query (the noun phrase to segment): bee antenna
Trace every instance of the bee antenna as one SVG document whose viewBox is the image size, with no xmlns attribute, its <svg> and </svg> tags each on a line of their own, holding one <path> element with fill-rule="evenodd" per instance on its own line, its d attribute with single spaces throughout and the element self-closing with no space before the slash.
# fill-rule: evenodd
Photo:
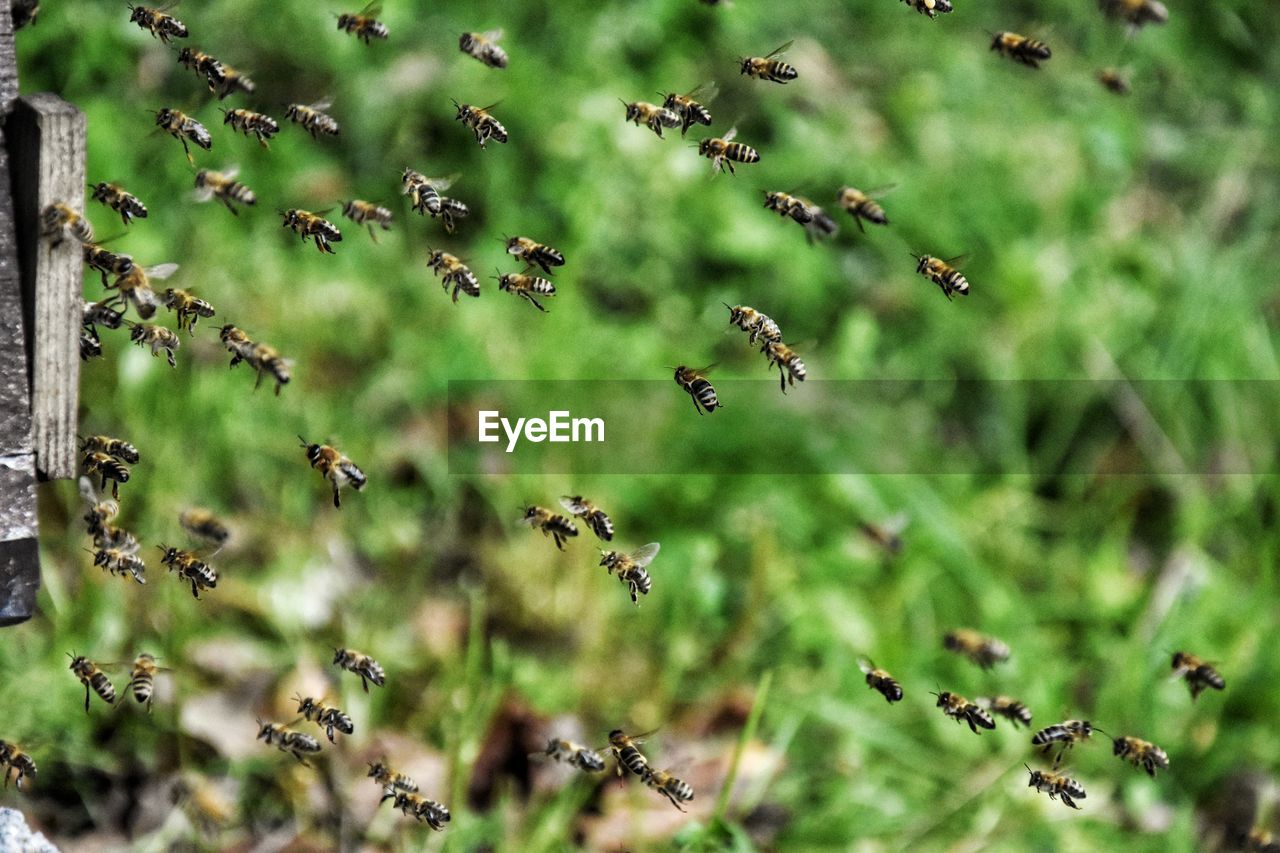
<svg viewBox="0 0 1280 853">
<path fill-rule="evenodd" d="M 305 447 L 309 447 L 311 445 L 301 435 L 297 435 L 300 441 L 301 446 Z"/>
</svg>

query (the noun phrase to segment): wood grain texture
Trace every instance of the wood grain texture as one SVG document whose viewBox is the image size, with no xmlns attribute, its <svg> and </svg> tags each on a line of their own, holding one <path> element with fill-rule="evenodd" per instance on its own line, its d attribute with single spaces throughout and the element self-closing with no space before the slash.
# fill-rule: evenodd
<svg viewBox="0 0 1280 853">
<path fill-rule="evenodd" d="M 6 125 L 12 173 L 14 215 L 28 337 L 33 435 L 37 470 L 48 479 L 73 478 L 77 470 L 77 419 L 80 360 L 78 346 L 82 314 L 82 252 L 76 240 L 65 240 L 57 247 L 39 236 L 39 215 L 50 203 L 64 202 L 83 215 L 85 191 L 85 117 L 77 108 L 54 95 L 43 92 L 18 99 Z"/>
<path fill-rule="evenodd" d="M 5 0 L 3 12 L 0 16 L 0 115 L 7 115 L 12 108 L 13 102 L 18 96 L 18 80 L 12 16 L 9 12 L 9 1 Z"/>
</svg>

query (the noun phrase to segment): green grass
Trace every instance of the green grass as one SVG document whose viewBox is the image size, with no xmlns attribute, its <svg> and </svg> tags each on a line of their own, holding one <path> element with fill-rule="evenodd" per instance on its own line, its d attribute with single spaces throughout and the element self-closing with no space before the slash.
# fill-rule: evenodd
<svg viewBox="0 0 1280 853">
<path fill-rule="evenodd" d="M 1170 4 L 1170 22 L 1129 39 L 1086 2 L 968 4 L 932 23 L 892 0 L 703 6 L 695 1 L 387 4 L 391 41 L 368 48 L 334 30 L 329 6 L 247 0 L 177 8 L 199 46 L 251 74 L 259 92 L 227 102 L 283 117 L 283 104 L 332 97 L 342 136 L 320 142 L 285 126 L 268 151 L 226 129 L 200 80 L 113 4 L 52 2 L 17 39 L 23 92 L 56 90 L 88 114 L 89 180 L 119 180 L 152 209 L 112 246 L 145 264 L 181 263 L 174 286 L 194 288 L 219 311 L 183 342 L 176 371 L 106 332 L 106 357 L 83 368 L 81 430 L 129 437 L 145 456 L 122 493 L 122 522 L 147 544 L 181 542 L 177 511 L 200 502 L 234 521 L 237 541 L 215 559 L 223 580 L 199 603 L 154 563 L 142 588 L 90 567 L 74 483 L 42 486 L 42 615 L 5 633 L 0 736 L 27 745 L 42 767 L 29 794 L 2 793 L 57 840 L 156 849 L 177 838 L 216 849 L 276 831 L 319 847 L 555 849 L 595 843 L 600 825 L 620 827 L 629 849 L 770 845 L 783 849 L 1197 849 L 1234 779 L 1277 771 L 1277 575 L 1275 410 L 1267 389 L 1232 380 L 1280 378 L 1273 327 L 1280 216 L 1277 23 L 1260 3 Z M 672 396 L 642 451 L 671 463 L 666 473 L 619 477 L 562 469 L 449 473 L 450 379 L 662 380 Z M 704 776 L 691 818 L 671 823 L 658 794 L 539 774 L 532 795 L 476 767 L 514 714 L 579 726 L 594 744 L 612 727 L 655 729 L 655 760 Z M 1077 814 L 1025 788 L 1028 735 L 1005 726 L 978 739 L 931 707 L 937 686 L 971 696 L 1006 691 L 1029 704 L 1038 724 L 1074 716 L 1163 745 L 1173 765 L 1154 782 L 1111 757 L 1106 739 L 1077 749 L 1070 766 L 1090 794 Z M 293 690 L 318 683 L 338 643 L 372 653 L 388 670 L 388 686 L 367 697 L 342 678 L 330 695 L 357 718 L 358 735 L 308 771 L 263 746 L 245 747 L 257 716 L 290 719 Z M 637 610 L 603 569 L 585 533 L 563 553 L 516 523 L 518 505 L 585 493 L 614 517 L 620 548 L 660 540 L 653 592 Z M 482 298 L 452 305 L 424 265 L 428 246 L 453 250 L 482 277 L 507 264 L 497 237 L 520 232 L 554 244 L 568 257 L 545 317 L 485 280 Z M 721 178 L 682 141 L 623 124 L 620 103 L 715 79 L 714 133 L 735 124 L 763 161 Z M 882 200 L 893 225 L 861 235 L 844 214 L 834 243 L 810 248 L 799 228 L 762 209 L 759 189 L 792 189 L 826 205 L 842 185 L 896 185 Z M 174 669 L 151 717 L 96 704 L 86 717 L 65 652 L 121 661 L 145 647 Z M 215 137 L 200 166 L 238 165 L 261 202 L 239 217 L 187 198 L 194 177 L 174 139 L 150 133 L 149 108 L 188 109 Z M 904 459 L 912 474 L 700 475 L 698 454 L 753 443 L 770 428 L 797 459 Z M 726 324 L 722 300 L 771 314 L 805 357 L 811 380 L 783 401 L 797 412 L 771 420 L 771 377 Z M 363 765 L 382 750 L 414 764 L 427 795 L 448 802 L 455 819 L 443 836 L 372 807 Z M 324 209 L 351 195 L 390 204 L 398 220 L 376 246 L 350 222 L 330 258 L 282 230 L 276 208 Z M 220 322 L 233 322 L 295 360 L 295 379 L 277 399 L 227 362 L 215 334 Z M 402 168 L 461 175 L 452 192 L 473 207 L 454 238 L 411 213 L 398 192 Z M 200 836 L 165 811 L 177 776 L 223 780 L 236 812 L 220 835 Z M 295 435 L 336 443 L 365 469 L 371 484 L 334 512 Z M 839 402 L 843 389 L 819 380 L 939 380 L 917 405 L 812 410 L 807 396 Z M 711 417 L 695 418 L 670 378 L 670 365 L 716 363 L 723 380 L 757 379 Z M 1136 386 L 1198 475 L 1175 472 L 1159 439 L 1120 429 L 1132 412 L 1126 385 L 1017 380 L 1171 380 Z M 986 674 L 941 650 L 941 633 L 966 624 L 1006 639 L 1011 663 Z M 1217 660 L 1229 689 L 1194 703 L 1165 673 L 1176 647 Z M 915 271 L 907 253 L 964 254 L 973 294 L 951 305 Z M 800 81 L 782 88 L 738 77 L 734 60 L 791 39 Z M 482 151 L 453 119 L 449 99 L 497 106 L 512 142 Z M 1055 55 L 1036 73 L 987 52 L 995 28 L 1043 36 Z M 458 33 L 504 26 L 511 68 L 494 72 L 457 52 Z M 905 552 L 886 561 L 855 526 L 908 513 Z M 892 708 L 864 685 L 859 654 L 894 672 L 908 695 Z M 979 440 L 986 465 L 966 466 L 929 438 L 953 431 Z M 1108 96 L 1091 74 L 1114 63 L 1133 73 L 1132 97 Z M 951 379 L 1001 380 L 978 402 L 944 392 Z M 486 807 L 470 808 L 466 791 L 477 777 L 493 787 Z M 124 229 L 96 204 L 88 212 L 103 237 Z M 758 829 L 783 813 L 774 842 Z"/>
</svg>

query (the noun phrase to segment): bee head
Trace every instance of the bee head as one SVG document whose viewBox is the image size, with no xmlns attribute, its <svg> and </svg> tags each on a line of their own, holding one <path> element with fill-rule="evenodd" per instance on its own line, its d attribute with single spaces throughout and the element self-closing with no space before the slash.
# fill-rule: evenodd
<svg viewBox="0 0 1280 853">
<path fill-rule="evenodd" d="M 369 768 L 368 777 L 375 777 L 383 775 L 386 773 L 386 767 L 382 761 L 368 763 Z"/>
<path fill-rule="evenodd" d="M 603 550 L 601 552 L 602 558 L 599 565 L 604 566 L 612 565 L 617 559 L 617 552 L 612 550 L 607 551 Z"/>
<path fill-rule="evenodd" d="M 753 60 L 749 57 L 741 57 L 740 62 L 741 74 L 749 74 L 753 65 Z"/>
<path fill-rule="evenodd" d="M 334 648 L 334 654 L 333 663 L 336 664 L 340 663 L 347 654 L 347 650 L 340 648 Z"/>
<path fill-rule="evenodd" d="M 1039 776 L 1039 771 L 1032 770 L 1029 766 L 1024 763 L 1024 766 L 1028 771 L 1030 775 L 1029 787 L 1034 786 Z"/>
<path fill-rule="evenodd" d="M 512 282 L 510 274 L 503 274 L 499 271 L 495 270 L 499 274 L 493 277 L 493 278 L 497 280 L 499 289 L 505 291 L 510 290 Z"/>
</svg>

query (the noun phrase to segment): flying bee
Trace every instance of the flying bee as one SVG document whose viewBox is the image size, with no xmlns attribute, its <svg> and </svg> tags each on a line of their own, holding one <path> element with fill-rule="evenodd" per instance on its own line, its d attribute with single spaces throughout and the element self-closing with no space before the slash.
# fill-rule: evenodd
<svg viewBox="0 0 1280 853">
<path fill-rule="evenodd" d="M 900 701 L 903 697 L 903 691 L 899 683 L 887 671 L 875 667 L 874 663 L 867 659 L 859 659 L 858 663 L 859 667 L 866 677 L 866 682 L 870 689 L 874 689 L 881 693 L 889 704 Z"/>
<path fill-rule="evenodd" d="M 250 351 L 247 361 L 257 372 L 257 378 L 255 384 L 255 391 L 260 385 L 264 376 L 270 376 L 276 382 L 274 394 L 278 397 L 282 387 L 291 381 L 290 361 L 282 357 L 276 349 L 264 343 L 255 343 Z"/>
<path fill-rule="evenodd" d="M 269 745 L 275 745 L 280 751 L 289 752 L 304 766 L 309 766 L 302 754 L 315 754 L 321 752 L 321 746 L 317 739 L 309 735 L 294 731 L 283 725 L 257 720 L 260 728 L 256 739 L 262 739 Z"/>
<path fill-rule="evenodd" d="M 508 57 L 505 51 L 496 43 L 502 36 L 502 30 L 498 29 L 481 33 L 466 32 L 461 35 L 459 41 L 460 50 L 491 68 L 505 69 L 508 65 Z"/>
<path fill-rule="evenodd" d="M 252 206 L 256 203 L 256 196 L 246 185 L 235 180 L 238 173 L 238 167 L 232 167 L 223 172 L 206 169 L 198 171 L 195 177 L 195 200 L 201 203 L 216 198 L 234 215 L 238 215 L 236 204 Z"/>
<path fill-rule="evenodd" d="M 834 220 L 819 207 L 807 199 L 784 192 L 766 192 L 764 207 L 777 212 L 784 218 L 788 217 L 805 227 L 807 239 L 811 242 L 821 238 L 833 236 L 839 229 Z"/>
<path fill-rule="evenodd" d="M 158 37 L 162 42 L 167 43 L 173 38 L 185 38 L 189 35 L 187 27 L 180 21 L 171 15 L 160 9 L 129 5 L 131 11 L 130 22 L 135 23 L 140 27 L 150 32 L 154 37 Z"/>
<path fill-rule="evenodd" d="M 204 508 L 194 507 L 183 510 L 179 516 L 179 524 L 189 536 L 200 542 L 209 544 L 220 550 L 229 540 L 231 536 L 231 529 L 211 511 Z"/>
<path fill-rule="evenodd" d="M 1021 725 L 1030 726 L 1032 718 L 1032 713 L 1024 703 L 1006 696 L 993 696 L 977 700 L 995 715 L 1003 717 L 1013 723 L 1015 728 Z"/>
<path fill-rule="evenodd" d="M 1157 0 L 1099 0 L 1099 6 L 1105 16 L 1127 22 L 1133 32 L 1147 24 L 1165 24 L 1168 20 L 1168 8 Z"/>
<path fill-rule="evenodd" d="M 287 119 L 301 126 L 315 138 L 321 134 L 338 136 L 340 131 L 338 122 L 323 111 L 331 107 L 331 101 L 323 100 L 313 104 L 305 105 L 294 103 L 288 105 L 286 112 Z"/>
<path fill-rule="evenodd" d="M 120 508 L 118 502 L 114 500 L 102 498 L 88 476 L 82 476 L 79 480 L 80 495 L 88 508 L 83 519 L 86 523 L 88 535 L 96 538 L 106 534 L 110 521 L 118 515 Z"/>
<path fill-rule="evenodd" d="M 158 545 L 163 554 L 161 562 L 169 567 L 170 572 L 176 571 L 180 580 L 191 583 L 192 596 L 199 600 L 201 590 L 216 588 L 218 577 L 213 567 L 196 556 L 193 552 L 163 545 Z"/>
<path fill-rule="evenodd" d="M 601 510 L 592 503 L 581 496 L 562 496 L 559 501 L 562 507 L 572 515 L 582 520 L 598 538 L 604 541 L 610 541 L 613 536 L 613 524 L 609 517 Z"/>
<path fill-rule="evenodd" d="M 674 381 L 690 394 L 696 411 L 700 414 L 709 413 L 723 406 L 710 382 L 705 378 L 705 374 L 711 370 L 710 366 L 699 369 L 693 369 L 682 365 L 675 368 Z"/>
<path fill-rule="evenodd" d="M 845 211 L 851 215 L 861 231 L 865 232 L 863 221 L 886 226 L 889 222 L 883 208 L 869 195 L 855 188 L 846 186 L 841 189 L 837 196 L 837 201 Z"/>
<path fill-rule="evenodd" d="M 381 0 L 373 0 L 357 13 L 345 13 L 338 16 L 337 29 L 354 35 L 366 44 L 370 44 L 372 38 L 385 39 L 389 38 L 389 31 L 386 25 L 375 19 L 381 10 Z"/>
<path fill-rule="evenodd" d="M 367 477 L 350 459 L 335 448 L 326 444 L 309 443 L 299 435 L 300 441 L 310 465 L 321 473 L 324 478 L 330 482 L 332 489 L 334 508 L 340 508 L 340 490 L 349 485 L 357 491 L 362 490 L 367 483 Z"/>
<path fill-rule="evenodd" d="M 177 62 L 187 68 L 194 71 L 206 80 L 210 92 L 218 92 L 225 80 L 225 71 L 222 63 L 212 55 L 190 47 L 182 47 L 177 54 Z"/>
<path fill-rule="evenodd" d="M 104 303 L 110 306 L 120 305 L 122 311 L 132 304 L 141 319 L 150 319 L 156 312 L 159 302 L 151 284 L 152 280 L 163 280 L 172 276 L 179 268 L 177 264 L 167 263 L 144 268 L 136 264 L 132 264 L 127 272 L 120 275 L 107 287 L 116 291 L 115 295 Z"/>
<path fill-rule="evenodd" d="M 797 78 L 799 73 L 794 67 L 776 58 L 790 48 L 793 42 L 789 41 L 771 52 L 764 57 L 745 57 L 741 59 L 741 74 L 758 79 L 785 84 Z"/>
<path fill-rule="evenodd" d="M 682 812 L 686 811 L 681 803 L 691 801 L 694 797 L 694 791 L 689 784 L 677 778 L 667 771 L 651 769 L 644 781 L 647 786 L 656 790 L 664 796 L 678 809 Z"/>
<path fill-rule="evenodd" d="M 216 92 L 219 99 L 224 99 L 230 95 L 239 92 L 246 94 L 252 94 L 256 89 L 256 84 L 246 74 L 231 66 L 223 63 L 223 79 Z"/>
<path fill-rule="evenodd" d="M 126 274 L 132 269 L 133 263 L 131 256 L 108 251 L 93 243 L 84 243 L 82 247 L 84 261 L 87 266 L 101 274 L 102 284 L 107 285 L 109 275 L 121 276 Z"/>
<path fill-rule="evenodd" d="M 154 694 L 154 683 L 157 672 L 162 668 L 157 666 L 156 659 L 153 655 L 144 652 L 139 654 L 135 659 L 132 666 L 131 678 L 128 687 L 138 704 L 145 704 L 150 712 Z"/>
<path fill-rule="evenodd" d="M 145 585 L 145 563 L 137 553 L 140 546 L 131 534 L 126 534 L 130 539 L 118 545 L 109 545 L 105 542 L 94 552 L 94 566 L 100 566 L 114 576 L 130 576 L 136 583 Z"/>
<path fill-rule="evenodd" d="M 163 349 L 171 367 L 176 367 L 176 351 L 180 346 L 180 340 L 176 333 L 171 330 L 153 323 L 133 323 L 125 321 L 130 327 L 130 340 L 140 347 L 149 347 L 153 357 L 157 357 Z"/>
<path fill-rule="evenodd" d="M 121 313 L 101 302 L 84 302 L 82 313 L 81 348 L 81 356 L 84 360 L 101 355 L 102 351 L 97 329 L 98 324 L 110 329 L 117 329 L 124 323 Z M 86 355 L 86 340 L 90 346 Z"/>
<path fill-rule="evenodd" d="M 23 780 L 37 775 L 37 766 L 34 760 L 16 744 L 0 740 L 0 764 L 4 769 L 4 788 L 8 787 L 12 773 L 15 780 L 17 790 L 22 791 Z"/>
<path fill-rule="evenodd" d="M 401 176 L 402 193 L 410 196 L 411 206 L 414 211 L 424 215 L 436 216 L 440 213 L 441 193 L 452 185 L 453 177 L 431 178 L 411 168 L 406 167 Z"/>
<path fill-rule="evenodd" d="M 953 11 L 953 6 L 950 0 L 902 0 L 909 6 L 913 8 L 921 14 L 928 16 L 931 19 L 935 19 L 938 14 L 943 13 L 949 13 Z"/>
<path fill-rule="evenodd" d="M 329 211 L 316 213 L 294 208 L 283 212 L 283 227 L 289 228 L 299 235 L 304 242 L 309 238 L 313 238 L 319 252 L 336 254 L 330 243 L 342 241 L 342 235 L 338 228 L 321 215 Z"/>
<path fill-rule="evenodd" d="M 681 127 L 681 118 L 675 111 L 643 101 L 631 102 L 621 101 L 626 109 L 625 120 L 630 122 L 637 126 L 645 126 L 654 132 L 659 138 L 663 138 L 663 128 Z"/>
<path fill-rule="evenodd" d="M 1119 70 L 1112 68 L 1106 68 L 1097 72 L 1096 78 L 1105 89 L 1117 95 L 1127 95 L 1132 91 L 1128 78 Z"/>
<path fill-rule="evenodd" d="M 107 705 L 113 705 L 116 698 L 116 691 L 106 674 L 95 664 L 83 656 L 78 656 L 68 653 L 72 660 L 69 668 L 83 684 L 85 688 L 85 710 L 87 714 L 90 707 L 91 691 L 97 694 Z"/>
<path fill-rule="evenodd" d="M 251 357 L 254 344 L 244 331 L 233 325 L 227 324 L 221 328 L 219 335 L 224 347 L 233 355 L 229 367 L 233 368 L 241 362 L 247 360 Z"/>
<path fill-rule="evenodd" d="M 1154 744 L 1136 737 L 1126 736 L 1113 739 L 1113 753 L 1132 764 L 1136 768 L 1140 767 L 1146 771 L 1149 776 L 1155 777 L 1157 769 L 1167 769 L 1169 765 L 1169 760 L 1166 752 Z"/>
<path fill-rule="evenodd" d="M 1037 792 L 1048 793 L 1051 800 L 1060 798 L 1063 803 L 1073 809 L 1081 809 L 1073 800 L 1086 798 L 1085 788 L 1079 782 L 1064 775 L 1049 771 L 1032 770 L 1024 764 L 1030 774 L 1030 779 L 1028 787 L 1035 787 Z"/>
<path fill-rule="evenodd" d="M 990 50 L 1033 68 L 1039 68 L 1042 61 L 1046 61 L 1051 58 L 1051 50 L 1044 42 L 1028 38 L 1013 32 L 1002 31 L 993 34 Z"/>
<path fill-rule="evenodd" d="M 959 256 L 945 260 L 928 255 L 913 255 L 917 260 L 917 272 L 939 286 L 946 297 L 950 300 L 955 293 L 966 297 L 969 293 L 969 284 L 966 278 L 953 267 L 952 263 L 959 261 L 964 256 Z"/>
<path fill-rule="evenodd" d="M 106 182 L 100 182 L 93 186 L 92 198 L 106 205 L 121 215 L 124 224 L 128 226 L 134 218 L 146 218 L 148 214 L 147 208 L 137 197 L 127 192 L 118 184 Z"/>
<path fill-rule="evenodd" d="M 1093 726 L 1089 721 L 1069 720 L 1046 727 L 1036 732 L 1031 739 L 1032 745 L 1040 747 L 1041 754 L 1046 754 L 1053 748 L 1054 744 L 1059 744 L 1059 760 L 1067 750 L 1073 748 L 1076 743 L 1087 741 L 1094 731 L 1106 734 Z"/>
<path fill-rule="evenodd" d="M 1207 688 L 1225 690 L 1225 682 L 1221 675 L 1209 664 L 1192 654 L 1179 651 L 1172 656 L 1172 667 L 1175 677 L 1183 677 L 1188 684 L 1193 700 L 1197 699 L 1200 694 Z"/>
<path fill-rule="evenodd" d="M 243 108 L 228 110 L 222 110 L 224 117 L 224 125 L 230 125 L 232 129 L 247 136 L 251 135 L 255 136 L 263 148 L 269 148 L 268 142 L 279 130 L 279 124 L 275 119 L 267 115 Z"/>
<path fill-rule="evenodd" d="M 602 772 L 605 768 L 605 760 L 597 751 L 565 739 L 551 738 L 543 754 L 554 760 L 589 773 Z"/>
<path fill-rule="evenodd" d="M 698 145 L 698 154 L 712 160 L 713 170 L 722 171 L 727 167 L 730 174 L 735 174 L 733 162 L 748 163 L 757 163 L 760 159 L 759 153 L 754 149 L 742 143 L 733 141 L 736 136 L 736 128 L 731 128 L 723 138 L 712 137 L 702 139 Z"/>
<path fill-rule="evenodd" d="M 411 778 L 396 771 L 383 761 L 369 763 L 368 777 L 373 778 L 380 787 L 398 789 L 408 793 L 415 793 L 419 791 L 419 785 Z"/>
<path fill-rule="evenodd" d="M 369 692 L 368 687 L 369 682 L 380 687 L 385 685 L 385 672 L 382 666 L 374 659 L 357 651 L 340 648 L 336 648 L 333 660 L 333 664 L 344 670 L 357 674 L 361 677 L 364 692 Z"/>
<path fill-rule="evenodd" d="M 628 586 L 631 599 L 638 606 L 638 595 L 648 595 L 652 586 L 652 580 L 647 569 L 660 550 L 660 543 L 647 543 L 630 554 L 612 550 L 603 552 L 600 565 L 607 567 L 610 574 L 616 573 L 619 581 Z"/>
<path fill-rule="evenodd" d="M 782 335 L 780 328 L 776 322 L 766 315 L 748 306 L 730 306 L 726 303 L 722 303 L 730 312 L 730 324 L 738 327 L 749 334 L 748 341 L 749 345 L 754 345 L 758 340 L 762 339 L 767 342 L 772 341 L 781 341 Z"/>
<path fill-rule="evenodd" d="M 714 83 L 700 85 L 683 95 L 673 93 L 665 94 L 662 108 L 674 113 L 679 117 L 682 138 L 693 124 L 711 125 L 712 117 L 704 102 L 710 102 L 716 95 L 716 87 Z"/>
<path fill-rule="evenodd" d="M 343 204 L 342 212 L 345 217 L 359 225 L 367 225 L 371 238 L 377 243 L 376 233 L 374 226 L 379 225 L 383 231 L 391 230 L 392 213 L 389 209 L 371 202 L 355 199 L 351 199 Z"/>
<path fill-rule="evenodd" d="M 106 453 L 128 464 L 138 464 L 140 456 L 136 448 L 130 442 L 104 435 L 91 435 L 82 441 L 81 452 L 85 453 L 94 452 Z"/>
<path fill-rule="evenodd" d="M 436 205 L 436 211 L 428 214 L 433 218 L 440 217 L 447 234 L 453 234 L 456 229 L 456 221 L 468 216 L 470 212 L 468 206 L 459 200 L 439 195 Z"/>
<path fill-rule="evenodd" d="M 944 648 L 968 658 L 983 669 L 988 669 L 997 663 L 1005 662 L 1010 656 L 1009 647 L 999 640 L 979 633 L 970 629 L 957 629 L 946 633 L 943 642 Z"/>
<path fill-rule="evenodd" d="M 485 148 L 485 142 L 490 139 L 500 143 L 506 143 L 509 137 L 505 127 L 489 112 L 497 103 L 481 108 L 468 104 L 463 104 L 453 101 L 457 114 L 456 119 L 472 130 L 481 148 Z"/>
<path fill-rule="evenodd" d="M 617 769 L 618 775 L 622 775 L 624 768 L 642 779 L 647 779 L 651 771 L 648 761 L 637 747 L 645 741 L 642 739 L 653 732 L 648 732 L 635 736 L 628 736 L 622 729 L 615 729 L 610 732 L 608 737 L 610 750 L 617 763 Z"/>
<path fill-rule="evenodd" d="M 551 275 L 551 267 L 564 266 L 565 259 L 562 253 L 556 249 L 544 244 L 539 243 L 527 237 L 516 236 L 506 239 L 505 244 L 507 253 L 522 259 L 531 267 L 535 265 L 541 268 L 546 274 Z"/>
<path fill-rule="evenodd" d="M 545 297 L 553 297 L 556 292 L 555 286 L 547 279 L 540 277 L 515 273 L 508 273 L 497 276 L 499 290 L 510 292 L 526 300 L 544 314 L 546 310 L 536 297 L 535 294 Z"/>
<path fill-rule="evenodd" d="M 996 727 L 995 721 L 986 710 L 955 693 L 946 691 L 939 693 L 931 693 L 939 698 L 935 706 L 942 708 L 945 715 L 959 722 L 965 722 L 975 734 L 980 734 L 978 727 L 991 730 Z"/>
<path fill-rule="evenodd" d="M 83 244 L 91 243 L 94 238 L 92 226 L 86 218 L 65 203 L 57 202 L 46 207 L 41 216 L 41 235 L 51 241 L 51 246 L 57 247 L 68 238 L 73 238 Z"/>
<path fill-rule="evenodd" d="M 444 824 L 452 820 L 449 810 L 441 804 L 416 794 L 397 790 L 393 788 L 387 787 L 380 802 L 389 799 L 393 800 L 393 807 L 400 810 L 405 815 L 414 817 L 417 821 L 425 821 L 434 831 L 443 831 Z"/>
<path fill-rule="evenodd" d="M 785 344 L 779 341 L 766 341 L 761 351 L 765 354 L 770 367 L 775 365 L 779 368 L 781 390 L 785 395 L 787 384 L 794 385 L 795 381 L 804 381 L 806 377 L 806 367 L 797 353 Z"/>
<path fill-rule="evenodd" d="M 108 480 L 112 481 L 112 497 L 118 499 L 118 486 L 130 480 L 130 472 L 127 466 L 113 456 L 100 451 L 86 451 L 82 457 L 82 466 L 86 474 L 91 476 L 97 474 L 101 479 L 101 488 L 105 489 Z"/>
<path fill-rule="evenodd" d="M 181 142 L 189 162 L 194 163 L 188 144 L 190 142 L 205 150 L 211 150 L 212 140 L 206 128 L 199 122 L 176 109 L 165 107 L 155 113 L 155 124 Z"/>
<path fill-rule="evenodd" d="M 891 556 L 899 554 L 902 550 L 904 544 L 902 534 L 910 519 L 903 512 L 881 522 L 859 521 L 858 526 L 860 532 Z"/>
<path fill-rule="evenodd" d="M 538 506 L 525 506 L 520 522 L 541 531 L 546 536 L 551 536 L 559 550 L 564 551 L 563 543 L 565 539 L 578 536 L 578 528 L 571 520 L 548 509 Z"/>
<path fill-rule="evenodd" d="M 310 697 L 294 696 L 299 705 L 297 713 L 301 714 L 309 721 L 315 722 L 319 726 L 325 729 L 327 738 L 331 743 L 335 743 L 334 734 L 335 730 L 348 735 L 353 734 L 354 727 L 350 717 L 338 708 L 324 705 L 322 700 L 318 701 Z"/>
<path fill-rule="evenodd" d="M 82 361 L 86 361 L 103 356 L 103 351 L 100 339 L 95 330 L 91 327 L 82 327 L 80 332 L 79 341 L 79 353 Z"/>
<path fill-rule="evenodd" d="M 480 295 L 480 283 L 472 272 L 458 257 L 440 250 L 432 250 L 428 257 L 427 266 L 433 270 L 433 276 L 443 273 L 442 286 L 447 293 L 452 284 L 452 300 L 456 305 L 459 291 L 476 298 Z"/>
<path fill-rule="evenodd" d="M 191 335 L 200 317 L 209 318 L 215 316 L 215 309 L 209 302 L 194 296 L 186 290 L 174 288 L 168 288 L 160 298 L 163 305 L 176 313 L 178 330 L 186 329 Z"/>
</svg>

